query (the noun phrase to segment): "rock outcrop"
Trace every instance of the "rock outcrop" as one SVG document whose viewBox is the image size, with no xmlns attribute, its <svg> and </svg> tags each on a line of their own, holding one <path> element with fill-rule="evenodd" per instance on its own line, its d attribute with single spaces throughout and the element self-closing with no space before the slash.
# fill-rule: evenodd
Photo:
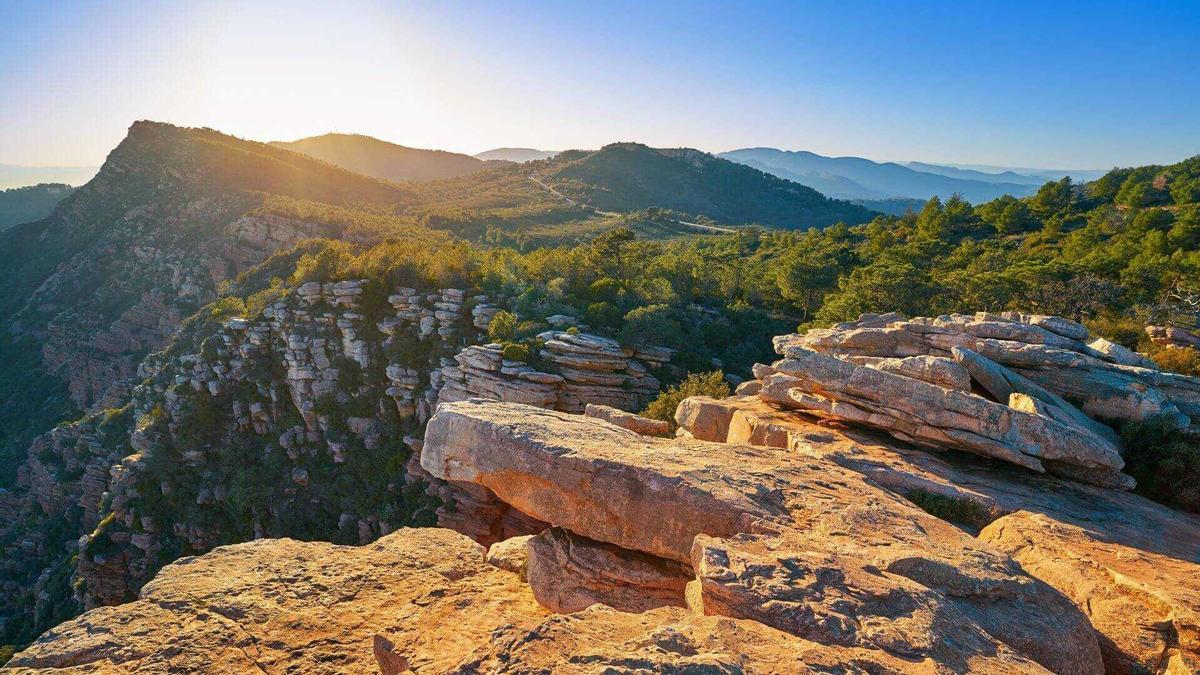
<svg viewBox="0 0 1200 675">
<path fill-rule="evenodd" d="M 550 528 L 527 540 L 528 559 L 526 575 L 534 596 L 542 606 L 559 613 L 576 612 L 598 603 L 626 612 L 641 612 L 664 606 L 685 606 L 685 587 L 693 577 L 691 567 L 651 555 L 588 539 L 561 528 Z"/>
<path fill-rule="evenodd" d="M 784 357 L 795 347 L 843 357 L 871 357 L 950 356 L 954 347 L 965 348 L 1010 368 L 1065 399 L 1076 402 L 1085 414 L 1101 420 L 1134 421 L 1154 416 L 1168 416 L 1182 426 L 1200 420 L 1200 378 L 1161 372 L 1150 360 L 1106 341 L 1094 341 L 1085 326 L 1057 317 L 1006 312 L 905 319 L 896 315 L 867 315 L 854 322 L 776 338 L 776 348 Z"/>
<path fill-rule="evenodd" d="M 773 364 L 759 396 L 769 403 L 819 414 L 883 430 L 904 441 L 931 448 L 964 450 L 1014 463 L 1036 471 L 1051 470 L 1101 485 L 1130 489 L 1135 481 L 1119 472 L 1124 465 L 1116 438 L 1093 433 L 1089 427 L 1072 425 L 1069 414 L 1043 410 L 1022 393 L 1001 404 L 959 389 L 947 389 L 925 381 L 853 363 L 799 347 L 785 347 L 787 358 Z"/>
<path fill-rule="evenodd" d="M 1151 341 L 1160 345 L 1178 347 L 1188 347 L 1200 349 L 1200 332 L 1192 331 L 1176 326 L 1165 325 L 1163 326 L 1147 326 L 1145 330 Z"/>
<path fill-rule="evenodd" d="M 950 453 L 931 454 L 896 443 L 885 436 L 776 409 L 752 395 L 720 400 L 707 399 L 685 400 L 679 407 L 706 410 L 701 431 L 724 427 L 727 442 L 787 448 L 799 458 L 818 458 L 857 473 L 871 483 L 905 497 L 1011 555 L 1027 572 L 1053 586 L 1078 605 L 1097 633 L 1107 672 L 1194 672 L 1197 655 L 1195 621 L 1200 595 L 1194 580 L 1200 577 L 1200 518 L 1168 509 L 1136 495 L 1038 475 L 968 454 Z"/>
<path fill-rule="evenodd" d="M 690 565 L 696 577 L 687 596 L 693 611 L 750 619 L 820 644 L 879 650 L 890 656 L 962 671 L 981 666 L 972 660 L 1027 658 L 1057 672 L 1097 672 L 1101 667 L 1096 637 L 1085 617 L 1065 596 L 1026 574 L 1005 555 L 838 465 L 773 449 L 641 436 L 605 423 L 517 405 L 469 401 L 443 405 L 428 427 L 421 463 L 433 476 L 483 485 L 519 510 L 583 537 Z"/>
<path fill-rule="evenodd" d="M 308 282 L 280 293 L 255 316 L 191 322 L 167 349 L 144 358 L 137 373 L 141 381 L 116 410 L 97 412 L 38 438 L 19 474 L 20 494 L 6 499 L 18 515 L 0 526 L 7 547 L 0 566 L 0 619 L 18 611 L 20 622 L 131 600 L 162 565 L 181 555 L 201 553 L 218 545 L 264 537 L 300 536 L 344 543 L 367 543 L 402 525 L 444 523 L 487 545 L 516 535 L 538 533 L 545 526 L 494 498 L 484 487 L 444 483 L 423 472 L 411 452 L 443 391 L 457 386 L 442 375 L 455 363 L 493 352 L 480 344 L 504 300 L 449 287 L 424 291 L 401 287 L 389 296 L 359 278 L 326 283 Z M 520 380 L 512 374 L 535 372 L 527 363 L 498 363 L 497 377 L 536 385 L 535 379 L 558 382 L 550 399 L 532 401 L 517 388 L 487 394 L 504 399 L 581 408 L 594 392 L 599 400 L 640 407 L 658 385 L 648 369 L 661 367 L 663 352 L 618 349 L 620 369 L 595 372 L 619 377 L 620 383 L 573 385 L 561 375 L 544 371 Z M 581 373 L 612 351 L 607 339 L 572 332 L 561 340 L 582 350 L 573 354 Z M 490 376 L 466 368 L 465 386 L 474 391 Z M 543 360 L 546 371 L 558 366 Z"/>
<path fill-rule="evenodd" d="M 583 412 L 588 404 L 604 405 L 622 410 L 637 410 L 653 399 L 662 385 L 649 371 L 665 366 L 672 353 L 667 349 L 624 348 L 614 340 L 595 335 L 557 331 L 548 331 L 537 336 L 543 345 L 535 361 L 545 369 L 505 358 L 503 346 L 495 343 L 468 347 L 454 357 L 455 364 L 444 366 L 439 373 L 440 391 L 438 402 L 450 402 L 480 397 L 532 405 L 571 412 Z"/>
<path fill-rule="evenodd" d="M 516 575 L 484 563 L 482 548 L 460 534 L 433 528 L 401 530 L 364 547 L 286 540 L 262 540 L 220 548 L 201 557 L 183 559 L 165 568 L 136 601 L 116 607 L 97 608 L 54 629 L 11 660 L 4 672 L 134 673 L 141 672 L 293 672 L 358 675 L 363 673 L 596 672 L 737 672 L 752 673 L 905 672 L 914 662 L 881 651 L 823 644 L 798 638 L 753 621 L 699 615 L 678 607 L 664 607 L 633 615 L 598 604 L 572 614 L 552 614 L 536 603 L 529 587 Z M 1038 671 L 1036 665 L 1013 654 L 971 656 L 958 672 L 1018 673 Z"/>
</svg>

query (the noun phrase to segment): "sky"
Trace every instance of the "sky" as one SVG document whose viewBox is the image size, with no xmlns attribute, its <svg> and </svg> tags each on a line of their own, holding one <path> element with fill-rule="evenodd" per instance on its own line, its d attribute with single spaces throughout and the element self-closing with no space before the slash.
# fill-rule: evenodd
<svg viewBox="0 0 1200 675">
<path fill-rule="evenodd" d="M 877 159 L 1056 168 L 1101 168 L 1179 161 L 1200 151 L 1200 2 L 934 2 L 431 2 L 273 2 L 73 2 L 0 0 L 0 163 L 45 166 L 98 165 L 138 118 L 207 127 L 254 140 L 289 140 L 331 131 L 363 133 L 404 145 L 474 153 L 495 147 L 594 148 L 613 141 L 640 141 L 656 147 L 693 147 L 715 152 L 753 145 Z"/>
</svg>

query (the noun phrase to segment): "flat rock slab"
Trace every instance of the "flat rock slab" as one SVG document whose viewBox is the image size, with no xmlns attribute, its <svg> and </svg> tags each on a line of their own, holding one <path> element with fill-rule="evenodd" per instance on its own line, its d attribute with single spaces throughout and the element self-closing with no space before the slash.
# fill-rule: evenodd
<svg viewBox="0 0 1200 675">
<path fill-rule="evenodd" d="M 1103 637 L 1100 644 L 1107 672 L 1119 673 L 1150 672 L 1181 673 L 1200 673 L 1200 567 L 1195 563 L 1098 540 L 1084 528 L 1052 520 L 1045 515 L 1020 512 L 995 521 L 981 532 L 980 537 L 1012 555 L 1027 571 L 1062 591 L 1083 608 L 1093 626 Z"/>
<path fill-rule="evenodd" d="M 707 614 L 747 618 L 820 644 L 875 650 L 909 661 L 915 669 L 955 671 L 1042 665 L 1056 672 L 1089 673 L 1101 669 L 1097 638 L 1081 612 L 1063 595 L 1023 572 L 1009 557 L 837 464 L 777 449 L 641 436 L 598 420 L 496 402 L 466 401 L 442 406 L 428 425 L 421 463 L 434 477 L 478 483 L 527 514 L 588 538 L 690 564 L 697 576 L 688 604 Z"/>
<path fill-rule="evenodd" d="M 528 586 L 514 574 L 484 563 L 482 547 L 447 529 L 403 529 L 362 548 L 288 540 L 262 540 L 219 548 L 200 557 L 184 558 L 164 568 L 136 602 L 93 610 L 48 632 L 7 664 L 5 673 L 299 673 L 325 675 L 428 673 L 517 673 L 680 672 L 751 673 L 907 672 L 912 663 L 879 650 L 825 645 L 798 638 L 753 621 L 699 615 L 675 606 L 630 615 L 598 604 L 573 614 L 550 614 L 535 602 Z M 971 672 L 1022 673 L 1037 667 L 1017 657 L 996 658 L 980 655 L 969 663 Z"/>
</svg>

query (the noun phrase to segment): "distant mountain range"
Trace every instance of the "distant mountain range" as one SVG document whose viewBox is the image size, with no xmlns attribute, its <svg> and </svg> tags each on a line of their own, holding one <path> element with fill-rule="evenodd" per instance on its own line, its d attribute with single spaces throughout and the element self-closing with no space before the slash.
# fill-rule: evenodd
<svg viewBox="0 0 1200 675">
<path fill-rule="evenodd" d="M 395 144 L 366 135 L 330 133 L 289 142 L 272 142 L 274 146 L 302 153 L 355 172 L 390 181 L 422 181 L 453 177 L 478 172 L 488 167 L 488 163 L 468 155 L 438 150 L 412 148 Z"/>
<path fill-rule="evenodd" d="M 813 188 L 829 197 L 853 200 L 885 200 L 900 198 L 925 200 L 935 196 L 945 198 L 956 193 L 975 203 L 989 201 L 1005 194 L 1024 196 L 1034 193 L 1046 181 L 1055 180 L 1069 173 L 1076 179 L 1089 180 L 1105 173 L 1100 171 L 1059 172 L 1048 170 L 1036 170 L 1036 174 L 1020 173 L 1011 169 L 989 172 L 981 169 L 913 162 L 903 164 L 892 162 L 878 162 L 858 157 L 828 157 L 805 151 L 788 151 L 771 148 L 745 148 L 723 153 L 719 156 Z"/>
<path fill-rule="evenodd" d="M 527 148 L 517 148 L 503 147 L 482 152 L 474 155 L 476 159 L 487 161 L 498 160 L 519 163 L 548 159 L 558 154 L 560 151 L 550 151 Z"/>
<path fill-rule="evenodd" d="M 541 176 L 566 195 L 602 210 L 613 211 L 660 207 L 691 214 L 703 215 L 723 223 L 756 223 L 790 229 L 803 229 L 828 225 L 836 222 L 859 223 L 867 221 L 875 214 L 850 202 L 831 199 L 804 185 L 760 171 L 751 171 L 736 163 L 690 148 L 657 149 L 636 143 L 613 143 L 595 151 L 566 151 L 555 156 Z"/>
<path fill-rule="evenodd" d="M 100 168 L 96 166 L 54 167 L 28 166 L 5 164 L 0 164 L 0 190 L 49 183 L 67 184 L 73 186 L 79 186 L 90 180 Z"/>
</svg>

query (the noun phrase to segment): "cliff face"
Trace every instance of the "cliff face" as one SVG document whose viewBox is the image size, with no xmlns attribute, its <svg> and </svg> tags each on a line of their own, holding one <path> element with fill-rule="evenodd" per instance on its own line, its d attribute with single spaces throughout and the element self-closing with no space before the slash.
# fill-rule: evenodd
<svg viewBox="0 0 1200 675">
<path fill-rule="evenodd" d="M 166 562 L 234 542 L 284 536 L 364 544 L 403 525 L 432 524 L 440 515 L 479 522 L 498 507 L 491 498 L 429 478 L 410 455 L 437 403 L 483 394 L 579 412 L 584 397 L 634 410 L 644 405 L 660 386 L 650 370 L 664 367 L 670 350 L 628 350 L 607 339 L 578 332 L 548 331 L 527 363 L 503 359 L 500 345 L 480 344 L 501 300 L 453 288 L 425 291 L 383 288 L 376 282 L 353 280 L 331 283 L 310 282 L 285 290 L 255 318 L 196 318 L 166 350 L 143 360 L 136 385 L 120 408 L 95 413 L 38 438 L 20 471 L 19 494 L 7 535 L 21 543 L 5 561 L 5 606 L 15 609 L 13 621 L 49 624 L 47 610 L 39 608 L 29 589 L 51 568 L 57 576 L 41 581 L 59 620 L 82 608 L 127 602 Z"/>
</svg>

